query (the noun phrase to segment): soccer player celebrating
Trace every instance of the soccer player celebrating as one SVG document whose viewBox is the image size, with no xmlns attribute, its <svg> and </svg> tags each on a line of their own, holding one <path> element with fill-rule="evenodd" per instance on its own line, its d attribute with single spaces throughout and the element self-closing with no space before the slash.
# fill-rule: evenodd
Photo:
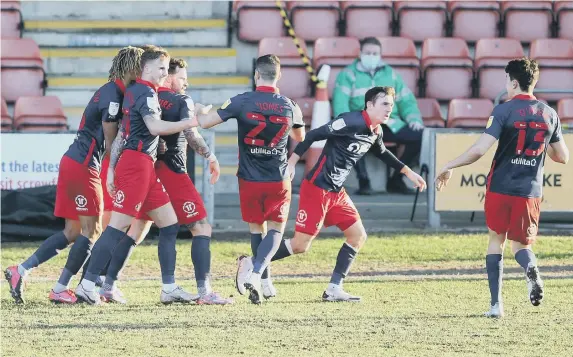
<svg viewBox="0 0 573 357">
<path fill-rule="evenodd" d="M 245 257 L 239 258 L 239 266 L 252 267 L 262 275 L 265 297 L 269 298 L 276 295 L 276 291 L 265 268 L 281 242 L 289 211 L 291 198 L 291 185 L 287 169 L 287 146 L 289 134 L 295 141 L 302 141 L 304 137 L 304 124 L 300 107 L 292 100 L 278 93 L 277 83 L 281 76 L 279 57 L 269 54 L 257 58 L 254 78 L 257 90 L 238 95 L 226 101 L 220 109 L 197 117 L 202 128 L 208 128 L 233 118 L 237 118 L 238 124 L 239 166 L 237 175 L 239 179 L 239 193 L 243 220 L 249 224 L 253 254 L 259 259 L 254 261 Z M 243 282 L 237 282 L 237 288 L 240 294 L 246 293 Z M 268 228 L 266 235 L 262 238 L 265 222 Z M 203 107 L 198 103 L 195 109 Z"/>
<path fill-rule="evenodd" d="M 144 52 L 141 57 L 141 77 L 126 90 L 123 103 L 124 116 L 120 130 L 122 135 L 115 138 L 112 147 L 109 168 L 109 172 L 115 172 L 114 206 L 109 224 L 92 250 L 92 256 L 85 275 L 75 291 L 78 298 L 91 304 L 97 304 L 101 302 L 99 294 L 95 289 L 95 281 L 110 259 L 117 244 L 123 237 L 132 220 L 140 210 L 147 213 L 159 227 L 160 231 L 158 247 L 163 286 L 160 300 L 190 301 L 190 295 L 182 290 L 175 282 L 176 247 L 175 242 L 179 227 L 176 214 L 161 183 L 156 177 L 154 166 L 159 135 L 170 135 L 197 125 L 193 120 L 174 122 L 161 121 L 161 111 L 157 95 L 157 87 L 163 84 L 169 67 L 169 54 L 159 47 Z M 120 160 L 119 155 L 123 148 Z"/>
<path fill-rule="evenodd" d="M 191 253 L 199 295 L 193 298 L 200 304 L 228 304 L 234 302 L 212 291 L 210 283 L 210 267 L 211 263 L 210 240 L 212 229 L 206 218 L 207 214 L 202 200 L 193 183 L 187 174 L 186 161 L 187 144 L 203 157 L 209 160 L 212 185 L 218 180 L 220 173 L 219 162 L 195 127 L 179 133 L 160 137 L 160 148 L 155 166 L 155 171 L 167 192 L 176 212 L 179 224 L 187 226 L 193 236 Z M 194 104 L 191 98 L 185 94 L 188 84 L 185 60 L 171 58 L 169 65 L 169 74 L 163 86 L 158 89 L 159 102 L 162 109 L 162 119 L 171 122 L 194 119 Z M 145 213 L 140 212 L 138 219 L 132 225 L 128 233 L 119 243 L 114 251 L 103 288 L 102 296 L 105 300 L 122 303 L 126 302 L 119 289 L 114 286 L 120 272 L 131 252 L 138 242 L 142 241 L 149 230 L 151 222 Z M 113 182 L 113 173 L 109 172 L 110 191 L 114 191 Z"/>
<path fill-rule="evenodd" d="M 103 194 L 99 173 L 103 157 L 110 148 L 117 132 L 117 122 L 122 116 L 121 109 L 125 88 L 140 73 L 140 60 L 143 50 L 129 46 L 121 49 L 114 58 L 109 73 L 109 81 L 97 90 L 84 111 L 75 139 L 61 159 L 57 186 L 54 216 L 65 218 L 65 229 L 46 239 L 34 254 L 17 266 L 8 267 L 5 272 L 5 276 L 9 283 L 11 294 L 17 303 L 24 303 L 23 282 L 31 270 L 55 256 L 73 242 L 67 261 L 58 281 L 49 294 L 49 300 L 61 303 L 75 303 L 77 299 L 73 291 L 67 288 L 70 280 L 81 268 L 90 254 L 92 246 L 101 234 L 101 214 Z"/>
<path fill-rule="evenodd" d="M 346 240 L 339 252 L 334 270 L 328 287 L 322 296 L 324 301 L 360 301 L 360 297 L 353 296 L 344 291 L 342 285 L 359 250 L 366 241 L 367 236 L 358 212 L 350 198 L 342 186 L 356 162 L 367 152 L 376 141 L 380 145 L 380 151 L 375 154 L 389 166 L 404 174 L 418 187 L 422 190 L 426 187 L 425 181 L 417 174 L 411 170 L 386 149 L 383 143 L 381 125 L 388 120 L 394 104 L 395 90 L 391 87 L 374 87 L 366 92 L 364 111 L 342 113 L 333 121 L 309 132 L 304 141 L 298 144 L 288 161 L 288 172 L 293 179 L 295 171 L 295 166 L 300 158 L 310 147 L 316 141 L 326 140 L 324 148 L 315 166 L 308 173 L 301 186 L 299 208 L 297 215 L 294 239 L 281 240 L 279 249 L 271 260 L 282 259 L 293 254 L 304 253 L 309 249 L 311 242 L 318 234 L 323 224 L 327 226 L 335 225 L 344 233 Z M 245 286 L 250 292 L 250 300 L 254 303 L 260 303 L 260 269 L 256 269 L 262 261 L 262 268 L 271 257 L 260 257 L 256 255 L 254 269 L 238 269 L 237 280 L 246 281 Z"/>
<path fill-rule="evenodd" d="M 504 315 L 501 293 L 503 262 L 503 254 L 506 238 L 512 241 L 511 247 L 517 261 L 524 268 L 530 301 L 534 306 L 538 306 L 543 298 L 543 283 L 540 277 L 535 255 L 532 250 L 538 231 L 543 179 L 543 171 L 546 152 L 554 162 L 566 164 L 569 158 L 569 152 L 562 138 L 560 119 L 554 110 L 534 97 L 532 93 L 539 76 L 538 64 L 533 60 L 523 58 L 510 61 L 505 68 L 506 75 L 506 89 L 510 100 L 495 107 L 484 132 L 476 142 L 462 155 L 446 164 L 436 177 L 436 188 L 440 191 L 446 186 L 455 168 L 472 164 L 481 158 L 495 142 L 499 140 L 488 177 L 485 202 L 485 215 L 489 233 L 489 241 L 486 258 L 486 264 L 491 298 L 490 309 L 485 316 L 498 318 Z"/>
</svg>

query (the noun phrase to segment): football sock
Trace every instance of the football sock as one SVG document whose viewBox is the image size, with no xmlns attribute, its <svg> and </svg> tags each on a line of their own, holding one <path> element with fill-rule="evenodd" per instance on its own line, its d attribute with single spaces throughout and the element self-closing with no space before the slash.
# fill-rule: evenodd
<svg viewBox="0 0 573 357">
<path fill-rule="evenodd" d="M 161 270 L 163 284 L 175 284 L 176 249 L 176 239 L 179 228 L 179 224 L 173 224 L 173 225 L 165 227 L 159 229 L 159 234 L 158 253 Z"/>
<path fill-rule="evenodd" d="M 352 264 L 355 259 L 357 252 L 355 249 L 345 242 L 342 246 L 338 254 L 335 267 L 331 278 L 330 283 L 336 285 L 342 285 L 344 279 L 348 273 Z"/>
<path fill-rule="evenodd" d="M 291 244 L 291 239 L 283 239 L 280 243 L 278 250 L 276 252 L 272 258 L 271 261 L 279 260 L 287 257 L 293 254 L 293 250 Z"/>
<path fill-rule="evenodd" d="M 119 241 L 124 237 L 126 233 L 108 225 L 105 230 L 93 247 L 88 268 L 81 283 L 84 288 L 91 291 L 95 286 L 95 282 L 103 269 L 104 269 L 110 260 L 113 252 Z"/>
<path fill-rule="evenodd" d="M 199 292 L 203 295 L 207 294 L 211 292 L 209 281 L 209 277 L 211 265 L 210 237 L 197 235 L 192 240 L 191 253 L 192 261 L 194 266 L 195 276 Z"/>
<path fill-rule="evenodd" d="M 528 249 L 520 249 L 515 255 L 515 259 L 525 271 L 530 263 L 534 266 L 537 264 L 536 259 L 536 257 L 532 250 Z"/>
<path fill-rule="evenodd" d="M 67 288 L 68 285 L 72 277 L 78 273 L 89 257 L 91 252 L 92 245 L 90 241 L 86 236 L 80 235 L 75 241 L 71 248 L 64 268 L 59 278 L 58 283 Z M 57 291 L 54 289 L 55 292 L 61 292 Z"/>
<path fill-rule="evenodd" d="M 503 270 L 503 258 L 501 254 L 487 254 L 486 257 L 486 267 L 488 276 L 488 280 L 491 298 L 490 305 L 492 306 L 501 301 L 501 293 Z"/>
<path fill-rule="evenodd" d="M 56 256 L 59 252 L 67 247 L 69 243 L 62 230 L 46 239 L 40 246 L 33 255 L 21 264 L 18 269 L 20 275 L 24 275 L 30 270 L 36 267 L 52 258 Z"/>
<path fill-rule="evenodd" d="M 253 257 L 256 257 L 258 247 L 261 242 L 263 238 L 261 233 L 251 233 L 251 246 Z M 269 277 L 269 273 L 270 265 L 268 265 L 266 269 L 263 271 L 262 276 L 263 279 L 268 279 Z"/>
<path fill-rule="evenodd" d="M 118 280 L 119 276 L 127 263 L 128 259 L 136 245 L 136 243 L 129 235 L 125 235 L 119 242 L 114 250 L 110 261 L 108 265 L 105 281 L 103 286 L 105 290 L 112 290 L 116 281 Z"/>
<path fill-rule="evenodd" d="M 256 256 L 253 265 L 253 272 L 259 274 L 260 274 L 265 267 L 270 263 L 271 259 L 278 249 L 281 244 L 282 240 L 282 232 L 276 230 L 270 229 L 267 234 L 258 247 Z"/>
</svg>

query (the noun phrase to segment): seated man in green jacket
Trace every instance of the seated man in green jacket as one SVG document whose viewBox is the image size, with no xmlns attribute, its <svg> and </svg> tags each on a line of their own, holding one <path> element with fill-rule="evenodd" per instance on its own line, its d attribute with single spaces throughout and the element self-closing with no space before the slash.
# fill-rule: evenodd
<svg viewBox="0 0 573 357">
<path fill-rule="evenodd" d="M 377 86 L 389 86 L 394 87 L 396 94 L 395 105 L 389 120 L 383 127 L 383 137 L 385 142 L 392 142 L 405 145 L 405 150 L 400 160 L 410 167 L 415 166 L 415 160 L 420 151 L 422 134 L 424 127 L 421 115 L 414 94 L 404 83 L 400 75 L 381 60 L 381 44 L 375 37 L 369 37 L 361 40 L 361 56 L 340 72 L 337 78 L 332 100 L 333 110 L 335 117 L 345 112 L 361 110 L 363 106 L 365 93 L 371 88 Z M 359 189 L 356 194 L 372 194 L 371 188 L 364 157 L 355 166 L 359 182 Z M 387 192 L 412 193 L 402 180 L 399 172 L 394 172 L 387 184 Z"/>
</svg>

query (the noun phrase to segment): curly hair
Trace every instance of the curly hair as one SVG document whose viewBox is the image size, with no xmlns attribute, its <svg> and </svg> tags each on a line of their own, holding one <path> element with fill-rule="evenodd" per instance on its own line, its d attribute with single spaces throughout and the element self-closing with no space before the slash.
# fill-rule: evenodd
<svg viewBox="0 0 573 357">
<path fill-rule="evenodd" d="M 175 74 L 178 68 L 182 68 L 183 69 L 187 68 L 187 64 L 185 60 L 184 59 L 176 58 L 171 58 L 170 60 L 168 73 L 171 74 Z"/>
<path fill-rule="evenodd" d="M 144 50 L 140 48 L 131 46 L 127 46 L 119 50 L 116 56 L 113 58 L 112 65 L 109 71 L 109 81 L 118 80 L 123 80 L 127 75 L 131 73 L 136 73 L 138 76 L 141 71 L 140 63 L 141 61 L 141 57 L 144 52 Z"/>
</svg>

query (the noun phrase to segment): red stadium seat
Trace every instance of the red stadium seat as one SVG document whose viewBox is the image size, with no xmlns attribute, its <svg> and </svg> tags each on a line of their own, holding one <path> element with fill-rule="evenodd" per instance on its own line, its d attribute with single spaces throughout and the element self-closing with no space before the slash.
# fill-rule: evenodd
<svg viewBox="0 0 573 357">
<path fill-rule="evenodd" d="M 561 120 L 561 124 L 568 124 L 569 128 L 573 128 L 573 98 L 565 98 L 557 101 L 557 112 Z"/>
<path fill-rule="evenodd" d="M 62 105 L 59 98 L 55 96 L 43 96 L 39 97 L 20 97 L 15 104 L 14 121 L 14 125 L 17 130 L 24 131 L 41 131 L 45 132 L 64 131 L 68 130 L 67 120 L 62 108 Z"/>
<path fill-rule="evenodd" d="M 377 39 L 381 42 L 382 59 L 385 62 L 398 72 L 410 90 L 417 95 L 418 93 L 418 82 L 420 74 L 419 68 L 420 62 L 417 56 L 415 44 L 411 39 L 398 37 L 383 37 Z"/>
<path fill-rule="evenodd" d="M 275 1 L 235 1 L 234 4 L 236 16 L 236 22 L 237 36 L 239 40 L 247 42 L 257 42 L 266 37 L 280 37 L 286 34 L 285 28 L 283 24 L 283 20 L 277 7 Z"/>
<path fill-rule="evenodd" d="M 22 35 L 23 24 L 21 11 L 20 8 L 20 1 L 1 1 L 1 33 L 2 39 L 11 38 L 20 38 Z"/>
<path fill-rule="evenodd" d="M 278 83 L 281 93 L 290 98 L 298 98 L 310 95 L 310 76 L 300 56 L 296 46 L 290 37 L 281 37 L 277 38 L 264 38 L 259 42 L 258 55 L 274 54 L 278 56 L 281 62 L 281 68 L 282 76 Z M 304 41 L 299 41 L 300 46 L 304 53 L 308 53 Z"/>
<path fill-rule="evenodd" d="M 0 128 L 2 132 L 12 131 L 12 119 L 8 111 L 8 109 L 6 101 L 2 97 L 1 102 L 1 126 Z"/>
<path fill-rule="evenodd" d="M 446 100 L 456 98 L 467 98 L 472 96 L 473 63 L 466 43 L 463 39 L 451 38 L 430 38 L 423 41 L 422 50 L 422 58 L 421 65 L 425 86 L 424 96 L 441 100 Z"/>
<path fill-rule="evenodd" d="M 488 119 L 491 114 L 494 107 L 492 101 L 485 99 L 452 99 L 449 104 L 447 126 L 449 128 L 454 128 L 458 127 L 465 128 L 484 129 Z"/>
<path fill-rule="evenodd" d="M 552 89 L 573 90 L 573 41 L 565 39 L 540 39 L 532 42 L 530 46 L 530 57 L 534 59 L 538 62 L 540 70 L 540 76 L 535 89 Z M 551 101 L 566 97 L 573 97 L 573 93 L 566 93 L 560 94 L 554 93 L 535 93 L 536 97 L 543 98 Z"/>
<path fill-rule="evenodd" d="M 313 58 L 314 68 L 318 69 L 321 65 L 326 64 L 331 66 L 330 76 L 327 84 L 330 98 L 331 98 L 338 73 L 345 67 L 350 64 L 359 57 L 360 51 L 360 43 L 356 38 L 344 37 L 333 37 L 331 38 L 320 38 L 314 43 Z"/>
<path fill-rule="evenodd" d="M 411 38 L 416 42 L 421 42 L 427 38 L 433 38 L 444 37 L 446 33 L 447 10 L 446 1 L 398 1 L 394 3 L 398 29 L 398 36 Z"/>
<path fill-rule="evenodd" d="M 573 1 L 554 1 L 554 10 L 558 28 L 557 32 L 557 36 L 561 38 L 573 39 Z"/>
<path fill-rule="evenodd" d="M 381 37 L 392 36 L 393 12 L 392 1 L 341 1 L 341 8 L 343 12 L 345 21 L 345 35 L 351 37 L 362 39 L 366 37 Z"/>
<path fill-rule="evenodd" d="M 4 97 L 9 103 L 13 103 L 19 96 L 43 96 L 46 84 L 43 63 L 38 45 L 36 44 L 34 40 L 25 38 L 26 39 L 2 39 L 1 44 L 2 53 L 1 62 L 1 70 L 2 92 Z"/>
<path fill-rule="evenodd" d="M 422 116 L 425 127 L 444 128 L 445 126 L 445 121 L 442 116 L 439 104 L 437 100 L 433 98 L 417 98 L 417 104 Z"/>
<path fill-rule="evenodd" d="M 290 20 L 298 37 L 306 41 L 312 42 L 321 37 L 331 37 L 338 36 L 338 32 L 341 15 L 338 1 L 288 1 L 287 5 L 290 15 Z"/>
<path fill-rule="evenodd" d="M 448 6 L 450 14 L 452 29 L 452 37 L 461 38 L 469 42 L 474 42 L 482 38 L 494 38 L 499 36 L 499 29 L 501 17 L 500 12 L 500 6 L 498 2 L 494 1 L 449 1 Z"/>
<path fill-rule="evenodd" d="M 499 38 L 497 39 L 480 39 L 476 44 L 474 65 L 476 73 L 478 97 L 483 98 L 493 99 L 505 89 L 505 67 L 510 60 L 524 56 L 524 51 L 522 45 L 518 40 L 512 39 Z"/>
<path fill-rule="evenodd" d="M 547 38 L 551 37 L 551 30 L 553 21 L 552 4 L 552 0 L 546 0 L 542 1 L 502 1 L 501 6 L 505 27 L 505 37 L 510 38 L 517 39 L 523 42 L 529 42 L 541 38 Z"/>
</svg>

